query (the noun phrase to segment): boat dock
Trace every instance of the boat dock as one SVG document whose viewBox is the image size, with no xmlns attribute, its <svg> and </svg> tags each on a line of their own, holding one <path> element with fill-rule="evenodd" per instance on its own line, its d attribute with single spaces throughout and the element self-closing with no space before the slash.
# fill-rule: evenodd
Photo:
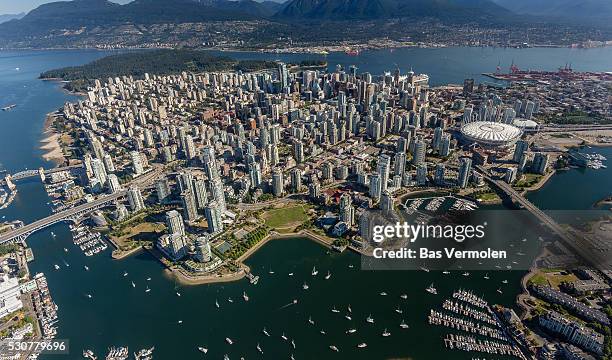
<svg viewBox="0 0 612 360">
<path fill-rule="evenodd" d="M 522 354 L 515 345 L 506 344 L 495 341 L 477 339 L 471 336 L 448 334 L 444 339 L 445 346 L 450 349 L 454 349 L 472 352 L 480 352 L 499 355 L 509 355 L 523 358 Z"/>
</svg>

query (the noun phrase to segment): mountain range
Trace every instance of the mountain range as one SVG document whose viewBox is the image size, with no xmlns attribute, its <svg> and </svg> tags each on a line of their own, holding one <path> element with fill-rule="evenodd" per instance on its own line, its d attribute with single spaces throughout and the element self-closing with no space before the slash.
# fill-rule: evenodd
<svg viewBox="0 0 612 360">
<path fill-rule="evenodd" d="M 561 17 L 566 9 L 571 9 L 571 15 L 592 13 L 612 14 L 612 0 L 289 0 L 283 3 L 279 0 L 137 0 L 122 5 L 106 0 L 75 0 L 48 3 L 40 6 L 21 18 L 0 23 L 0 46 L 69 46 L 79 39 L 87 42 L 87 47 L 97 43 L 101 36 L 109 44 L 120 37 L 119 43 L 125 41 L 136 45 L 145 35 L 151 43 L 168 40 L 172 42 L 190 37 L 195 44 L 211 33 L 201 29 L 219 21 L 247 21 L 250 25 L 241 24 L 234 28 L 216 28 L 211 30 L 226 37 L 221 41 L 229 42 L 244 39 L 236 39 L 234 35 L 238 33 L 250 39 L 260 39 L 267 36 L 271 42 L 276 38 L 295 36 L 299 32 L 308 32 L 308 24 L 316 22 L 321 36 L 321 29 L 329 35 L 335 32 L 324 26 L 325 21 L 346 20 L 374 21 L 392 19 L 437 19 L 447 23 L 479 22 L 488 25 L 508 24 L 520 18 L 525 22 L 537 19 L 516 14 Z M 180 27 L 181 35 L 165 32 L 164 26 Z M 376 31 L 371 27 L 368 34 Z"/>
<path fill-rule="evenodd" d="M 444 19 L 454 18 L 490 16 L 501 17 L 511 15 L 511 12 L 489 0 L 291 0 L 275 16 L 275 18 L 284 19 L 288 18 L 305 20 L 314 19 L 373 19 L 407 17 L 430 17 Z"/>
<path fill-rule="evenodd" d="M 0 17 L 0 23 L 6 22 L 10 20 L 23 18 L 26 14 L 24 13 L 20 13 L 18 14 L 1 14 Z"/>
<path fill-rule="evenodd" d="M 563 19 L 574 21 L 595 21 L 601 23 L 609 23 L 612 18 L 612 0 L 492 0 L 497 4 L 517 14 L 531 15 L 533 16 Z"/>
</svg>

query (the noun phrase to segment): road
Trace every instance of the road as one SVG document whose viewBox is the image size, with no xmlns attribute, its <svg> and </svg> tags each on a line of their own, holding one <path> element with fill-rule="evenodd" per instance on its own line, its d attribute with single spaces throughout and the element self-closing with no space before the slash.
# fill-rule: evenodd
<svg viewBox="0 0 612 360">
<path fill-rule="evenodd" d="M 127 190 L 122 190 L 115 193 L 98 197 L 96 200 L 59 212 L 9 232 L 0 235 L 0 244 L 28 234 L 71 217 L 75 215 L 85 213 L 93 209 L 98 208 L 104 204 L 114 201 L 126 195 Z M 140 187 L 145 187 L 159 176 L 163 172 L 164 167 L 158 166 L 149 172 L 131 181 L 128 186 L 132 185 L 136 185 Z"/>
<path fill-rule="evenodd" d="M 586 238 L 577 236 L 561 226 L 553 219 L 516 191 L 510 185 L 503 181 L 494 179 L 490 177 L 488 172 L 483 166 L 475 166 L 483 175 L 486 180 L 493 184 L 521 205 L 558 236 L 565 245 L 579 256 L 587 263 L 601 270 L 609 270 L 608 262 L 609 260 L 606 253 L 600 253 L 593 251 L 593 246 Z"/>
</svg>

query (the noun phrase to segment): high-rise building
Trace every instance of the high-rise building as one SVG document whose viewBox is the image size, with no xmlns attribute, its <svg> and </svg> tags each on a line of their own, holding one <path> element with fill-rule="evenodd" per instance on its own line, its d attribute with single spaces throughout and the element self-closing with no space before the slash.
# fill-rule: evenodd
<svg viewBox="0 0 612 360">
<path fill-rule="evenodd" d="M 202 178 L 196 178 L 193 182 L 193 188 L 196 200 L 197 208 L 200 209 L 204 209 L 208 201 L 208 197 L 207 193 L 205 180 Z"/>
<path fill-rule="evenodd" d="M 428 171 L 426 163 L 422 163 L 417 166 L 416 173 L 416 179 L 417 185 L 422 186 L 426 185 L 427 181 L 427 175 Z"/>
<path fill-rule="evenodd" d="M 144 199 L 143 198 L 140 189 L 135 185 L 131 185 L 133 186 L 130 186 L 127 193 L 128 201 L 133 212 L 136 212 L 145 209 Z"/>
<path fill-rule="evenodd" d="M 472 160 L 469 158 L 461 158 L 460 163 L 460 165 L 458 175 L 457 183 L 460 188 L 466 188 L 469 180 L 470 179 L 471 171 Z"/>
<path fill-rule="evenodd" d="M 196 148 L 193 139 L 191 135 L 186 135 L 185 138 L 185 146 L 184 151 L 185 149 L 185 155 L 188 160 L 194 159 L 197 155 Z"/>
<path fill-rule="evenodd" d="M 389 180 L 390 164 L 390 158 L 387 154 L 383 154 L 379 156 L 377 166 L 377 172 L 380 178 L 381 192 L 387 191 L 387 185 Z"/>
<path fill-rule="evenodd" d="M 445 165 L 441 163 L 440 163 L 436 165 L 434 180 L 434 182 L 439 186 L 444 186 L 445 184 Z"/>
<path fill-rule="evenodd" d="M 297 163 L 301 163 L 304 162 L 305 158 L 304 151 L 304 147 L 302 142 L 298 140 L 297 139 L 294 143 L 294 157 Z"/>
<path fill-rule="evenodd" d="M 295 168 L 291 170 L 291 187 L 294 192 L 300 192 L 302 187 L 301 173 L 301 169 Z"/>
<path fill-rule="evenodd" d="M 212 254 L 210 242 L 208 236 L 201 236 L 196 239 L 194 243 L 195 251 L 195 259 L 200 262 L 203 263 L 209 262 L 212 258 Z"/>
<path fill-rule="evenodd" d="M 520 162 L 523 155 L 527 151 L 529 147 L 529 143 L 527 141 L 523 140 L 518 140 L 516 143 L 513 156 L 513 162 L 519 163 Z"/>
<path fill-rule="evenodd" d="M 185 191 L 181 193 L 181 198 L 183 209 L 185 215 L 185 219 L 190 222 L 197 220 L 198 217 L 197 206 L 194 194 L 190 191 Z"/>
<path fill-rule="evenodd" d="M 395 154 L 394 163 L 394 175 L 398 175 L 402 177 L 405 172 L 406 160 L 406 153 L 404 152 L 399 152 Z"/>
<path fill-rule="evenodd" d="M 171 192 L 170 186 L 168 180 L 164 177 L 156 181 L 156 192 L 158 200 L 160 204 L 165 202 L 169 196 L 170 196 Z"/>
<path fill-rule="evenodd" d="M 205 216 L 207 221 L 208 227 L 208 232 L 212 234 L 212 233 L 216 233 L 223 230 L 223 225 L 221 215 L 222 213 L 219 204 L 215 201 L 211 201 L 205 209 Z"/>
<path fill-rule="evenodd" d="M 369 194 L 371 198 L 375 200 L 379 200 L 381 195 L 381 187 L 382 187 L 380 174 L 376 173 L 371 175 L 370 179 L 369 190 Z"/>
<path fill-rule="evenodd" d="M 442 157 L 446 157 L 450 155 L 450 148 L 451 138 L 450 134 L 443 134 L 442 138 L 440 143 L 439 154 Z"/>
<path fill-rule="evenodd" d="M 272 176 L 272 189 L 274 196 L 279 197 L 283 196 L 284 190 L 284 182 L 282 170 L 278 169 L 275 169 Z"/>
<path fill-rule="evenodd" d="M 340 221 L 345 222 L 350 229 L 354 224 L 354 220 L 355 210 L 352 204 L 351 196 L 345 193 L 341 196 L 340 201 L 340 212 L 339 217 Z"/>
<path fill-rule="evenodd" d="M 541 174 L 545 174 L 548 166 L 549 161 L 549 157 L 548 154 L 538 153 L 536 153 L 533 160 L 532 166 L 532 170 L 534 173 Z"/>
<path fill-rule="evenodd" d="M 420 139 L 415 142 L 414 147 L 413 159 L 412 160 L 413 165 L 417 166 L 423 163 L 424 163 L 426 154 L 426 144 L 422 139 L 421 141 Z"/>
<path fill-rule="evenodd" d="M 175 210 L 170 210 L 172 211 L 167 212 L 165 216 L 165 220 L 169 235 L 170 234 L 176 234 L 185 235 L 185 229 L 184 225 L 183 218 L 179 212 Z"/>
<path fill-rule="evenodd" d="M 144 173 L 144 166 L 141 155 L 139 152 L 135 151 L 131 151 L 130 153 L 130 157 L 131 159 L 133 172 L 135 176 L 137 176 L 143 173 Z"/>
<path fill-rule="evenodd" d="M 115 193 L 121 190 L 122 188 L 119 182 L 119 181 L 118 177 L 114 174 L 110 174 L 108 177 L 108 181 L 109 189 L 111 193 Z"/>
<path fill-rule="evenodd" d="M 393 210 L 394 202 L 390 192 L 388 191 L 384 191 L 381 196 L 380 207 L 381 211 L 391 211 Z"/>
<path fill-rule="evenodd" d="M 105 154 L 103 160 L 106 170 L 108 173 L 112 173 L 116 171 L 112 158 L 109 154 Z"/>
<path fill-rule="evenodd" d="M 91 164 L 94 177 L 100 185 L 100 187 L 104 187 L 106 185 L 107 179 L 107 173 L 105 167 L 101 159 L 95 158 L 97 159 L 92 159 Z"/>
</svg>

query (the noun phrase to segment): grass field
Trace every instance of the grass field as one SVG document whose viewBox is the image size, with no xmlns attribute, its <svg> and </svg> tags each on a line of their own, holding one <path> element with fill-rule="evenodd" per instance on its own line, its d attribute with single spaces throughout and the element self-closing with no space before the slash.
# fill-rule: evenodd
<svg viewBox="0 0 612 360">
<path fill-rule="evenodd" d="M 532 283 L 538 285 L 549 285 L 554 288 L 558 289 L 560 284 L 563 282 L 572 282 L 577 280 L 576 276 L 572 274 L 563 274 L 557 271 L 540 270 L 529 279 L 529 283 Z"/>
<path fill-rule="evenodd" d="M 272 228 L 279 228 L 296 227 L 308 219 L 304 206 L 300 205 L 289 207 L 284 208 L 274 209 L 267 211 L 263 214 L 263 218 L 265 221 L 266 225 Z"/>
</svg>

